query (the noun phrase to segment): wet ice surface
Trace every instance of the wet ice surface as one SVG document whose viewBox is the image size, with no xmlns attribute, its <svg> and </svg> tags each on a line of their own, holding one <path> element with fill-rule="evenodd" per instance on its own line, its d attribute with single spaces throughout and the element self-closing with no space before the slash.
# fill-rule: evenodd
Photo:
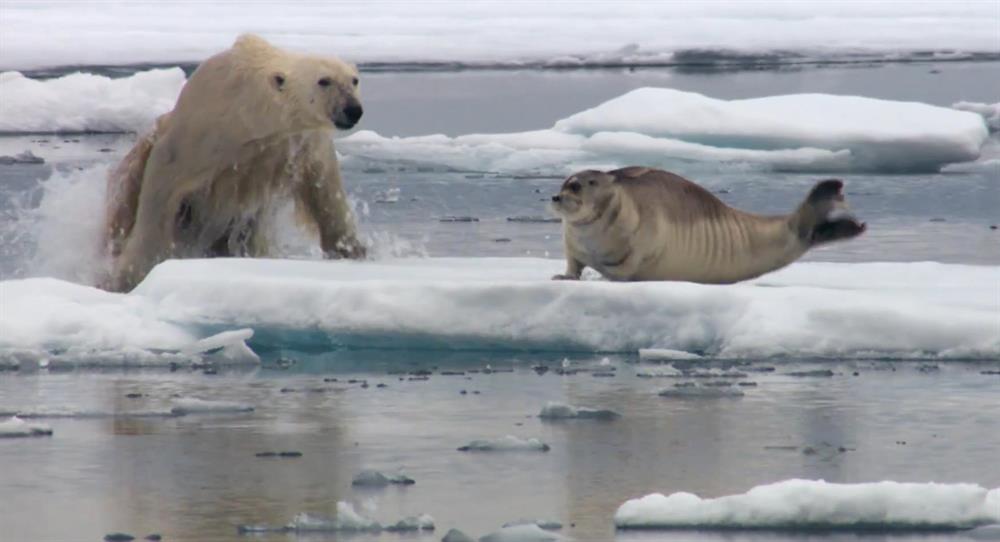
<svg viewBox="0 0 1000 542">
<path fill-rule="evenodd" d="M 570 368 L 616 368 L 614 378 L 595 378 L 592 371 L 558 375 L 563 356 L 504 357 L 473 354 L 359 352 L 354 364 L 304 356 L 284 371 L 271 359 L 260 369 L 207 375 L 187 371 L 9 374 L 0 378 L 0 410 L 155 411 L 176 402 L 178 397 L 205 397 L 254 405 L 255 411 L 167 417 L 46 418 L 54 435 L 45 439 L 0 439 L 0 459 L 8 468 L 0 469 L 0 487 L 17 494 L 0 509 L 0 524 L 18 540 L 97 540 L 107 532 L 160 533 L 170 540 L 211 542 L 236 539 L 236 525 L 285 525 L 299 513 L 335 517 L 338 501 L 353 503 L 356 511 L 385 525 L 425 513 L 434 517 L 437 539 L 453 527 L 478 537 L 525 517 L 562 522 L 560 534 L 579 540 L 770 540 L 778 535 L 746 534 L 613 532 L 612 516 L 623 502 L 652 493 L 690 492 L 706 498 L 745 492 L 754 486 L 797 477 L 849 483 L 891 480 L 906 482 L 972 482 L 987 488 L 1000 487 L 1000 470 L 993 469 L 1000 438 L 994 428 L 1000 377 L 985 373 L 1000 367 L 991 364 L 866 362 L 813 364 L 785 362 L 779 366 L 751 363 L 739 366 L 747 378 L 638 378 L 636 374 L 670 370 L 669 366 L 638 363 L 635 357 L 613 357 L 608 365 L 590 357 L 568 359 Z M 455 443 L 510 434 L 521 439 L 538 438 L 551 446 L 549 453 L 461 453 Z M 659 397 L 658 391 L 677 380 L 703 384 L 720 381 L 756 382 L 739 398 Z M 554 424 L 538 418 L 538 411 L 550 401 L 615 410 L 623 415 L 606 423 L 587 419 Z M 407 473 L 417 484 L 377 488 L 351 487 L 355 475 L 365 469 Z M 297 450 L 301 457 L 273 460 L 255 456 L 265 450 Z M 834 376 L 790 376 L 781 373 L 828 368 Z M 345 389 L 285 394 L 282 389 L 317 389 L 332 386 Z M 950 533 L 912 539 L 953 540 L 962 535 Z M 883 534 L 865 540 L 906 540 L 908 536 Z M 395 540 L 397 534 L 381 533 L 364 539 Z M 699 361 L 708 368 L 731 370 L 727 364 Z M 259 534 L 265 540 L 284 540 L 285 534 Z M 52 521 L 38 522 L 39 514 L 57 514 Z M 854 540 L 852 534 L 822 540 Z M 552 367 L 539 376 L 536 366 Z"/>
</svg>

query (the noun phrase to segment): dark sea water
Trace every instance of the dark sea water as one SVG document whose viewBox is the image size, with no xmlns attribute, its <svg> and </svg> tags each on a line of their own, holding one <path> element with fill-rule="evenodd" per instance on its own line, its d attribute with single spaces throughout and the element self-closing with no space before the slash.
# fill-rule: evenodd
<svg viewBox="0 0 1000 542">
<path fill-rule="evenodd" d="M 262 369 L 205 374 L 196 370 L 0 372 L 0 412 L 53 410 L 121 413 L 167 407 L 176 396 L 242 401 L 256 407 L 252 413 L 140 418 L 116 417 L 46 419 L 55 431 L 51 438 L 0 439 L 0 541 L 93 542 L 112 532 L 161 533 L 167 541 L 290 540 L 437 540 L 453 526 L 477 537 L 525 517 L 561 521 L 563 535 L 576 540 L 822 540 L 963 540 L 963 533 L 898 533 L 836 534 L 711 532 L 614 532 L 611 517 L 623 501 L 653 492 L 687 491 L 708 497 L 744 492 L 756 485 L 792 478 L 824 479 L 831 482 L 909 481 L 972 482 L 991 489 L 1000 486 L 1000 381 L 998 364 L 865 362 L 815 364 L 784 360 L 771 372 L 750 373 L 743 398 L 686 400 L 661 398 L 655 392 L 675 385 L 675 378 L 637 378 L 636 373 L 660 370 L 633 357 L 572 357 L 569 366 L 589 369 L 573 375 L 535 374 L 534 365 L 562 366 L 564 356 L 362 350 L 334 355 L 288 353 L 298 363 L 281 370 L 271 358 Z M 372 73 L 365 76 L 365 127 L 383 135 L 458 134 L 536 129 L 636 87 L 666 86 L 726 99 L 804 92 L 841 93 L 948 105 L 959 100 L 997 102 L 1000 74 L 997 63 L 981 63 L 906 64 L 751 71 L 603 70 Z M 355 157 L 343 161 L 346 188 L 359 203 L 360 227 L 384 252 L 441 256 L 562 256 L 559 223 L 509 221 L 514 217 L 549 217 L 545 204 L 561 183 L 558 171 L 522 179 L 503 173 Z M 864 238 L 811 252 L 808 259 L 831 261 L 934 261 L 998 265 L 1000 260 L 1000 194 L 1000 170 L 978 169 L 967 172 L 904 175 L 844 174 L 852 207 L 870 226 Z M 131 146 L 134 135 L 1 137 L 0 156 L 34 148 L 46 150 L 47 164 L 0 166 L 0 278 L 55 275 L 71 279 L 93 264 L 80 240 L 96 222 L 105 170 Z M 818 176 L 680 162 L 675 169 L 717 193 L 727 203 L 761 213 L 787 212 L 797 204 Z M 299 511 L 333 516 L 337 500 L 351 501 L 384 523 L 424 512 L 436 518 L 437 532 L 426 535 L 237 535 L 237 524 L 285 524 Z M 552 447 L 549 453 L 462 454 L 455 449 L 471 440 L 509 435 L 540 438 Z M 546 401 L 613 409 L 623 414 L 617 421 L 541 422 L 536 416 Z M 351 478 L 363 468 L 405 472 L 417 481 L 414 486 L 373 491 L 352 489 Z M 300 450 L 300 459 L 257 458 L 255 452 Z M 833 376 L 793 377 L 788 371 L 831 369 Z M 594 377 L 590 369 L 611 367 L 616 377 Z M 475 217 L 476 222 L 442 222 L 448 216 Z M 429 380 L 410 380 L 413 371 L 431 371 Z M 381 201 L 390 189 L 399 189 L 396 202 Z M 52 203 L 68 192 L 70 202 Z M 488 366 L 505 372 L 476 372 Z"/>
</svg>

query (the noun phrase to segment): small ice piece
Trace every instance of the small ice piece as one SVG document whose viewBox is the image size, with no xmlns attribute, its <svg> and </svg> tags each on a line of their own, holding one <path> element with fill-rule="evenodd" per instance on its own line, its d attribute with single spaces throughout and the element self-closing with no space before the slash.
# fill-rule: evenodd
<svg viewBox="0 0 1000 542">
<path fill-rule="evenodd" d="M 480 538 L 478 542 L 549 542 L 563 539 L 559 535 L 543 529 L 536 524 L 522 524 L 502 528 L 499 530 L 488 534 Z"/>
<path fill-rule="evenodd" d="M 337 512 L 336 517 L 332 519 L 306 513 L 298 513 L 287 527 L 289 531 L 302 532 L 377 532 L 382 530 L 382 526 L 378 521 L 363 516 L 356 512 L 352 504 L 348 502 L 341 501 L 337 502 Z"/>
<path fill-rule="evenodd" d="M 616 511 L 614 521 L 617 528 L 690 528 L 815 530 L 966 529 L 1000 522 L 1000 510 L 990 504 L 990 492 L 975 484 L 904 483 L 888 481 L 874 483 L 838 484 L 817 480 L 794 479 L 755 487 L 743 494 L 704 499 L 690 493 L 680 492 L 669 495 L 653 494 L 625 502 Z"/>
<path fill-rule="evenodd" d="M 0 438 L 14 438 L 27 437 L 50 436 L 54 433 L 51 427 L 43 424 L 29 423 L 15 416 L 0 422 Z"/>
<path fill-rule="evenodd" d="M 522 519 L 506 523 L 501 527 L 506 528 L 521 525 L 536 525 L 542 529 L 550 531 L 559 530 L 563 527 L 562 523 L 552 520 L 532 520 Z"/>
<path fill-rule="evenodd" d="M 290 529 L 286 526 L 277 526 L 262 524 L 243 524 L 237 526 L 237 532 L 240 534 L 258 534 L 267 533 L 286 532 Z"/>
<path fill-rule="evenodd" d="M 463 222 L 479 222 L 479 219 L 477 217 L 465 216 L 444 216 L 439 218 L 440 222 L 448 223 Z"/>
<path fill-rule="evenodd" d="M 639 349 L 639 357 L 641 361 L 662 361 L 685 360 L 692 360 L 701 359 L 702 357 L 696 354 L 679 350 L 656 348 L 650 348 L 646 349 Z"/>
<path fill-rule="evenodd" d="M 477 542 L 473 538 L 458 529 L 452 528 L 446 534 L 442 539 L 441 542 Z"/>
<path fill-rule="evenodd" d="M 396 203 L 399 201 L 401 192 L 400 188 L 394 187 L 376 193 L 374 200 L 377 203 Z"/>
<path fill-rule="evenodd" d="M 424 530 L 433 531 L 435 526 L 433 517 L 427 514 L 422 514 L 418 516 L 410 516 L 402 519 L 392 525 L 385 527 L 385 530 L 399 532 L 422 531 Z"/>
<path fill-rule="evenodd" d="M 13 156 L 0 156 L 0 165 L 27 164 L 44 164 L 44 159 L 33 154 L 30 150 L 28 150 Z"/>
<path fill-rule="evenodd" d="M 693 399 L 734 398 L 744 397 L 744 393 L 738 389 L 728 387 L 724 387 L 693 385 L 690 383 L 683 383 L 686 385 L 665 389 L 659 392 L 659 396 L 670 398 Z"/>
<path fill-rule="evenodd" d="M 189 347 L 184 349 L 183 353 L 188 355 L 203 354 L 211 355 L 211 361 L 226 364 L 243 364 L 256 365 L 260 364 L 260 358 L 246 343 L 254 334 L 253 329 L 246 328 L 222 332 L 205 338 L 198 341 Z"/>
<path fill-rule="evenodd" d="M 563 403 L 555 402 L 548 402 L 541 410 L 539 417 L 547 420 L 570 419 L 586 419 L 609 420 L 615 419 L 621 417 L 618 413 L 605 409 L 594 409 L 583 407 L 579 407 Z"/>
<path fill-rule="evenodd" d="M 375 470 L 366 469 L 357 474 L 352 481 L 352 486 L 371 487 L 375 488 L 380 487 L 385 487 L 391 484 L 406 485 L 411 485 L 416 484 L 414 480 L 403 474 L 387 475 Z"/>
<path fill-rule="evenodd" d="M 230 401 L 226 401 L 206 400 L 194 398 L 179 398 L 174 401 L 171 411 L 174 415 L 233 413 L 252 412 L 255 408 L 249 404 Z"/>
<path fill-rule="evenodd" d="M 547 452 L 550 450 L 550 446 L 536 438 L 522 439 L 511 435 L 507 435 L 499 438 L 475 440 L 465 445 L 458 448 L 458 451 L 536 451 Z"/>
</svg>

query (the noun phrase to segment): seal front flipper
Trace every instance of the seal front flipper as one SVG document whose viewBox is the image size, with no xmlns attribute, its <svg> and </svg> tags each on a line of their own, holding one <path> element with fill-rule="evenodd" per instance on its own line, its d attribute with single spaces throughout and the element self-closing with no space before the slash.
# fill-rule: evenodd
<svg viewBox="0 0 1000 542">
<path fill-rule="evenodd" d="M 799 228 L 799 235 L 811 246 L 819 245 L 835 241 L 853 238 L 867 230 L 866 224 L 857 220 L 849 210 L 843 194 L 843 181 L 836 179 L 830 179 L 818 182 L 798 210 Z"/>
</svg>

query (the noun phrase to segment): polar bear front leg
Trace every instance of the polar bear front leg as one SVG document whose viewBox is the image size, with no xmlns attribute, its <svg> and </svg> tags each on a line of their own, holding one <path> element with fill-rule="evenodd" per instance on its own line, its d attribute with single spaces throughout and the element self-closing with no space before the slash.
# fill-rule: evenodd
<svg viewBox="0 0 1000 542">
<path fill-rule="evenodd" d="M 361 259 L 365 257 L 367 252 L 366 248 L 357 238 L 353 213 L 342 188 L 338 162 L 333 154 L 333 159 L 315 161 L 306 168 L 298 190 L 298 197 L 301 208 L 315 223 L 319 231 L 322 251 L 329 258 L 342 258 Z"/>
</svg>

